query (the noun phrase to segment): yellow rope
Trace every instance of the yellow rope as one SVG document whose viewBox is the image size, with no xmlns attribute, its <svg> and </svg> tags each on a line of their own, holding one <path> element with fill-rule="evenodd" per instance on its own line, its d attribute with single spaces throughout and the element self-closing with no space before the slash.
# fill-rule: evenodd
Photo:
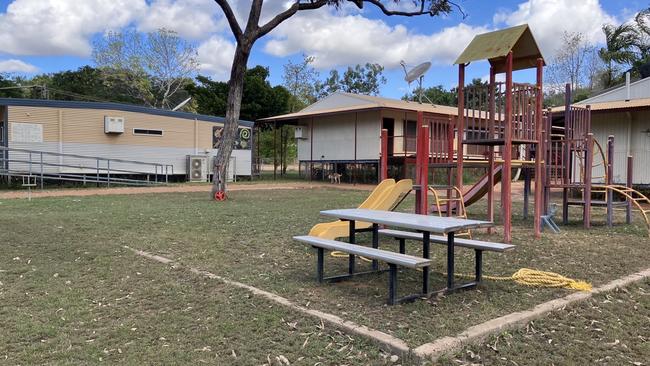
<svg viewBox="0 0 650 366">
<path fill-rule="evenodd" d="M 526 268 L 522 268 L 510 276 L 483 276 L 481 278 L 496 281 L 513 281 L 519 284 L 532 287 L 563 288 L 581 291 L 591 291 L 592 287 L 590 283 L 569 278 L 556 273 L 537 270 Z M 461 274 L 456 275 L 462 277 L 473 278 L 473 275 Z"/>
<path fill-rule="evenodd" d="M 556 273 L 537 270 L 526 268 L 522 268 L 510 276 L 493 276 L 483 275 L 482 279 L 497 281 L 513 281 L 521 285 L 532 287 L 559 288 L 571 289 L 581 291 L 591 291 L 592 287 L 590 283 L 569 278 Z M 337 251 L 334 251 L 330 253 L 332 257 L 349 257 L 349 254 Z M 474 275 L 457 273 L 455 276 L 465 278 L 474 278 Z M 361 256 L 357 256 L 361 259 L 367 262 L 373 261 Z M 439 273 L 445 276 L 447 273 Z"/>
</svg>

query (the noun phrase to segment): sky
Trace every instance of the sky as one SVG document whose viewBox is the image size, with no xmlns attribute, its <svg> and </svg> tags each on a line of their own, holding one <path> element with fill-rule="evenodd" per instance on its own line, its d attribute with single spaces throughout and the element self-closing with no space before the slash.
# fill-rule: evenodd
<svg viewBox="0 0 650 366">
<path fill-rule="evenodd" d="M 457 0 L 466 16 L 455 9 L 451 14 L 435 17 L 387 17 L 368 4 L 361 10 L 350 4 L 335 9 L 331 7 L 301 12 L 285 22 L 255 44 L 248 66 L 262 65 L 270 69 L 272 85 L 281 84 L 283 67 L 288 61 L 299 62 L 305 54 L 314 57 L 313 65 L 324 78 L 333 67 L 341 70 L 357 64 L 378 63 L 384 66 L 387 83 L 381 87 L 381 96 L 400 98 L 409 90 L 399 61 L 403 60 L 409 68 L 429 60 L 433 65 L 424 78 L 424 87 L 439 85 L 449 89 L 457 84 L 457 68 L 452 64 L 475 35 L 528 22 L 546 60 L 552 60 L 564 32 L 581 32 L 592 45 L 602 45 L 604 38 L 601 28 L 604 23 L 619 23 L 631 20 L 637 11 L 650 6 L 649 0 Z M 0 72 L 26 76 L 74 69 L 86 65 L 93 65 L 91 54 L 93 41 L 107 32 L 134 29 L 140 32 L 150 32 L 163 27 L 174 31 L 197 47 L 200 73 L 216 80 L 227 80 L 235 46 L 230 30 L 218 5 L 212 0 L 0 0 Z M 296 0 L 265 0 L 261 22 L 266 21 Z M 251 0 L 229 0 L 241 24 L 245 24 Z M 489 69 L 485 61 L 467 67 L 466 79 L 487 77 Z M 410 9 L 414 0 L 402 0 L 396 4 L 386 0 L 393 8 Z M 516 81 L 532 81 L 532 72 L 521 71 Z"/>
</svg>

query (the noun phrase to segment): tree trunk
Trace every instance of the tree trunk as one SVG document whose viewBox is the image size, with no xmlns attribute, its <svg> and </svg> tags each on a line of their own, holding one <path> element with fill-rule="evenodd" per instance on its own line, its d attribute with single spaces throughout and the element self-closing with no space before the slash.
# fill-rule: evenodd
<svg viewBox="0 0 650 366">
<path fill-rule="evenodd" d="M 228 167 L 238 129 L 238 124 L 242 99 L 244 79 L 248 60 L 252 45 L 245 44 L 243 45 L 238 44 L 235 53 L 232 65 L 231 74 L 228 84 L 228 99 L 223 132 L 216 157 L 213 160 L 213 185 L 211 195 L 214 198 L 216 192 L 220 190 L 226 191 L 226 184 Z"/>
</svg>

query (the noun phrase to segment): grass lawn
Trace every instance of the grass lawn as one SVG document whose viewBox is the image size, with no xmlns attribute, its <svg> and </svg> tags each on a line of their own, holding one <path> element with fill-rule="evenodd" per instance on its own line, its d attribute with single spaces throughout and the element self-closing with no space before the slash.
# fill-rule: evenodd
<svg viewBox="0 0 650 366">
<path fill-rule="evenodd" d="M 583 303 L 577 304 L 552 313 L 545 317 L 530 323 L 524 328 L 491 337 L 480 344 L 467 347 L 452 358 L 439 361 L 445 365 L 465 365 L 474 364 L 497 365 L 560 365 L 564 364 L 587 365 L 647 365 L 650 357 L 650 281 L 646 281 L 597 296 Z"/>
<path fill-rule="evenodd" d="M 0 317 L 3 329 L 0 333 L 0 364 L 96 364 L 102 361 L 112 364 L 164 364 L 281 365 L 283 357 L 293 364 L 313 365 L 319 362 L 345 364 L 381 364 L 389 362 L 379 350 L 362 339 L 348 336 L 312 318 L 293 313 L 281 306 L 251 296 L 248 292 L 144 259 L 112 243 L 108 231 L 79 230 L 75 234 L 67 220 L 50 220 L 68 213 L 51 211 L 34 211 L 34 218 L 21 228 L 14 226 L 10 240 L 5 242 L 0 260 Z M 3 214 L 0 223 L 4 229 L 9 222 Z"/>
<path fill-rule="evenodd" d="M 358 339 L 351 340 L 331 329 L 320 330 L 315 319 L 304 318 L 235 289 L 140 258 L 121 248 L 126 245 L 172 258 L 184 265 L 193 266 L 282 295 L 296 302 L 395 335 L 414 347 L 444 335 L 454 335 L 472 325 L 567 294 L 569 290 L 528 288 L 508 282 L 485 282 L 480 289 L 392 307 L 385 306 L 387 275 L 363 277 L 336 284 L 320 285 L 315 282 L 315 256 L 312 249 L 292 241 L 291 236 L 306 233 L 313 224 L 327 220 L 317 214 L 321 209 L 357 206 L 368 192 L 321 189 L 231 192 L 231 200 L 219 204 L 207 200 L 204 193 L 45 198 L 32 201 L 6 200 L 0 203 L 0 224 L 5 244 L 0 269 L 2 315 L 11 331 L 0 335 L 0 357 L 14 357 L 13 363 L 39 363 L 51 361 L 82 363 L 100 359 L 121 361 L 155 360 L 195 363 L 220 357 L 234 364 L 265 363 L 281 354 L 293 362 L 303 356 L 306 364 L 314 364 L 320 355 L 326 363 L 372 364 L 386 361 L 376 348 Z M 611 230 L 599 225 L 588 232 L 582 229 L 577 221 L 557 235 L 547 234 L 540 240 L 533 240 L 532 224 L 514 216 L 513 242 L 518 249 L 506 254 L 487 253 L 484 257 L 484 273 L 490 275 L 509 275 L 523 267 L 557 272 L 598 285 L 647 267 L 648 233 L 638 220 L 631 226 L 620 225 Z M 402 294 L 419 289 L 419 272 L 405 271 L 399 275 Z M 471 273 L 473 266 L 473 253 L 459 249 L 458 272 Z M 444 246 L 433 246 L 434 271 L 444 271 L 446 262 Z M 346 272 L 347 260 L 326 258 L 326 273 Z M 481 202 L 469 208 L 470 217 L 480 218 L 484 209 Z M 444 276 L 433 275 L 432 288 L 444 288 Z M 604 222 L 602 211 L 594 211 L 594 222 Z M 396 242 L 384 240 L 381 247 L 396 249 Z M 482 234 L 476 237 L 499 241 L 501 237 Z M 421 249 L 412 242 L 408 250 L 416 255 Z M 359 237 L 369 243 L 368 234 Z"/>
</svg>

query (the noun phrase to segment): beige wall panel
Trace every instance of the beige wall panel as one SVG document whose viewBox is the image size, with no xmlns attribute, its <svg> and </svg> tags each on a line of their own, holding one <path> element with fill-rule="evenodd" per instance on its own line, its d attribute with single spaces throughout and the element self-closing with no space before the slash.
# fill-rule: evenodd
<svg viewBox="0 0 650 366">
<path fill-rule="evenodd" d="M 11 129 L 11 123 L 26 123 L 43 124 L 43 142 L 56 142 L 59 140 L 58 113 L 58 109 L 54 108 L 40 108 L 16 106 L 8 106 L 9 134 L 9 140 L 11 141 L 12 132 Z"/>
</svg>

